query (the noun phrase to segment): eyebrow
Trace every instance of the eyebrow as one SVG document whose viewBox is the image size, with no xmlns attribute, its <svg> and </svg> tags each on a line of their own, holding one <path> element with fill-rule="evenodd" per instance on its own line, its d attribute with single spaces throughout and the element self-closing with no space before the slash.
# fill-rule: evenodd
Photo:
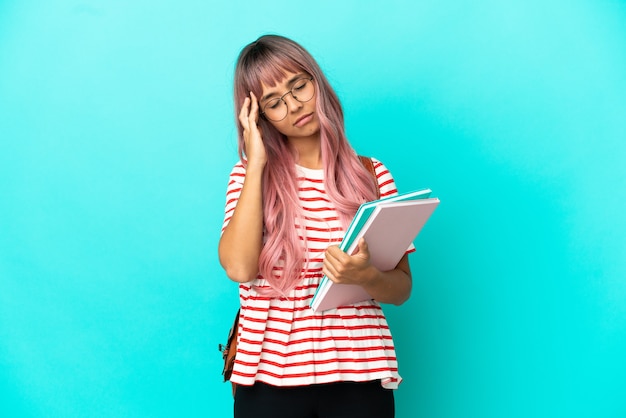
<svg viewBox="0 0 626 418">
<path fill-rule="evenodd" d="M 306 76 L 306 74 L 304 73 L 300 73 L 289 79 L 287 83 L 287 87 L 291 87 L 297 80 Z M 279 96 L 278 92 L 274 90 L 263 96 L 259 101 L 260 102 L 266 101 L 267 100 L 274 96 Z"/>
</svg>

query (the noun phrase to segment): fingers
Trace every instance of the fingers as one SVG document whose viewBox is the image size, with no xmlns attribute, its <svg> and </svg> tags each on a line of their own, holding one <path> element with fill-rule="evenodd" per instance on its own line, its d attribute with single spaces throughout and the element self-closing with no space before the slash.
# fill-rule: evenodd
<svg viewBox="0 0 626 418">
<path fill-rule="evenodd" d="M 337 283 L 341 281 L 341 275 L 337 269 L 334 264 L 329 261 L 325 260 L 323 264 L 322 272 L 325 275 L 332 281 Z"/>
<path fill-rule="evenodd" d="M 342 251 L 338 246 L 334 245 L 327 248 L 325 255 L 324 261 L 333 264 L 339 264 L 347 261 L 347 254 Z"/>
<path fill-rule="evenodd" d="M 238 116 L 239 121 L 245 131 L 249 130 L 248 117 L 248 108 L 250 104 L 250 100 L 247 96 L 244 101 Z"/>
<path fill-rule="evenodd" d="M 323 273 L 332 281 L 336 283 L 359 283 L 363 278 L 365 273 L 370 266 L 368 245 L 362 237 L 359 241 L 359 246 L 355 254 L 351 256 L 342 251 L 338 246 L 331 246 L 326 250 L 323 265 Z"/>
<path fill-rule="evenodd" d="M 238 116 L 239 121 L 243 129 L 244 153 L 249 164 L 258 165 L 259 167 L 264 166 L 267 161 L 267 157 L 262 138 L 261 128 L 257 125 L 259 117 L 259 103 L 257 97 L 251 91 L 249 96 L 245 98 Z"/>
<path fill-rule="evenodd" d="M 340 283 L 339 282 L 336 277 L 336 273 L 325 266 L 324 266 L 322 270 L 323 274 L 329 279 L 333 282 L 338 283 Z"/>
<path fill-rule="evenodd" d="M 353 255 L 362 259 L 369 260 L 369 251 L 368 246 L 364 238 L 360 238 L 358 244 L 357 250 L 356 251 Z"/>
<path fill-rule="evenodd" d="M 350 275 L 351 268 L 350 263 L 350 257 L 337 246 L 331 246 L 326 250 L 323 265 L 323 273 L 332 281 L 338 283 L 345 281 L 346 275 Z"/>
<path fill-rule="evenodd" d="M 340 263 L 336 256 L 332 254 L 337 252 L 337 255 L 341 255 L 343 252 L 336 246 L 331 246 L 326 250 L 325 255 L 323 262 L 323 273 L 332 281 L 336 281 L 337 271 L 335 265 L 339 265 Z"/>
<path fill-rule="evenodd" d="M 254 93 L 250 92 L 251 100 L 251 107 L 249 115 L 249 120 L 255 124 L 257 123 L 259 115 L 259 105 L 258 100 Z"/>
<path fill-rule="evenodd" d="M 250 95 L 244 99 L 238 118 L 244 130 L 247 131 L 256 125 L 259 115 L 259 104 L 257 99 L 254 93 L 250 92 Z"/>
</svg>

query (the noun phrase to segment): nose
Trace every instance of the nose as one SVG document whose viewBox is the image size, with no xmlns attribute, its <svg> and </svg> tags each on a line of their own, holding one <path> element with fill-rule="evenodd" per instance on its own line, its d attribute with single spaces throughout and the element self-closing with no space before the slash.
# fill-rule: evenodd
<svg viewBox="0 0 626 418">
<path fill-rule="evenodd" d="M 302 107 L 302 102 L 298 101 L 293 95 L 294 94 L 290 92 L 290 93 L 286 95 L 283 99 L 285 102 L 290 112 L 292 112 L 296 111 Z"/>
</svg>

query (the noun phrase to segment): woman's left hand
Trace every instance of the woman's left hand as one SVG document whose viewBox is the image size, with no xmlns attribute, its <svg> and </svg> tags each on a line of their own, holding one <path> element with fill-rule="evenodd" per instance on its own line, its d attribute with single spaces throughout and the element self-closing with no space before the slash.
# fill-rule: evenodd
<svg viewBox="0 0 626 418">
<path fill-rule="evenodd" d="M 370 260 L 370 255 L 366 241 L 362 238 L 359 240 L 357 252 L 353 255 L 349 255 L 341 250 L 337 245 L 331 246 L 326 250 L 323 265 L 323 273 L 332 281 L 336 283 L 365 285 L 369 282 L 375 279 L 378 272 L 376 268 L 371 265 Z"/>
</svg>

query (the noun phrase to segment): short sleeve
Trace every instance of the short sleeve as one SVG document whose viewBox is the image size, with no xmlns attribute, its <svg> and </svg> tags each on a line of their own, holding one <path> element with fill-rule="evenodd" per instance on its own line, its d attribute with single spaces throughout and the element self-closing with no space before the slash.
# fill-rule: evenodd
<svg viewBox="0 0 626 418">
<path fill-rule="evenodd" d="M 380 197 L 383 198 L 390 197 L 398 194 L 398 192 L 394 179 L 392 175 L 385 165 L 380 161 L 372 157 L 372 160 L 378 183 L 380 192 Z"/>
<path fill-rule="evenodd" d="M 384 164 L 378 160 L 372 157 L 372 160 L 378 183 L 380 192 L 380 197 L 383 198 L 390 197 L 398 194 L 398 192 L 393 176 Z M 407 254 L 415 251 L 415 247 L 412 243 L 406 252 Z"/>
<path fill-rule="evenodd" d="M 243 184 L 245 179 L 246 171 L 242 163 L 238 162 L 231 171 L 227 187 L 224 219 L 222 229 L 222 233 L 232 217 L 240 195 L 242 190 Z"/>
</svg>

